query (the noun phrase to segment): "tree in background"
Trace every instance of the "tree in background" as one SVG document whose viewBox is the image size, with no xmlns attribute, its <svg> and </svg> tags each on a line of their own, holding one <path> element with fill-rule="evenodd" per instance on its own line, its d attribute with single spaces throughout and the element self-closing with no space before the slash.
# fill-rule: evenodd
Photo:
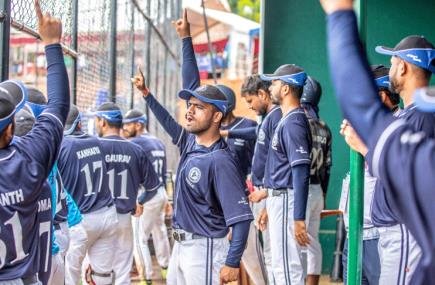
<svg viewBox="0 0 435 285">
<path fill-rule="evenodd" d="M 237 14 L 243 17 L 247 18 L 256 22 L 260 22 L 260 0 L 229 0 L 230 7 L 232 12 Z"/>
</svg>

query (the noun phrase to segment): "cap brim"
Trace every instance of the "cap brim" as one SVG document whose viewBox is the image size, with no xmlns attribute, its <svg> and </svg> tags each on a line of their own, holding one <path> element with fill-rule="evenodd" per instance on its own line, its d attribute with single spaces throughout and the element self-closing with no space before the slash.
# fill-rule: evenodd
<svg viewBox="0 0 435 285">
<path fill-rule="evenodd" d="M 191 98 L 189 97 L 195 96 L 193 97 L 198 97 L 198 93 L 197 95 L 194 91 L 188 89 L 184 89 L 178 92 L 178 97 L 181 99 L 185 100 L 189 100 Z"/>
<path fill-rule="evenodd" d="M 389 55 L 394 55 L 396 54 L 393 49 L 394 48 L 391 48 L 383 46 L 377 46 L 375 49 L 376 52 L 380 54 Z"/>
<path fill-rule="evenodd" d="M 14 104 L 16 108 L 15 112 L 16 112 L 23 108 L 27 100 L 27 89 L 24 84 L 19 81 L 13 80 L 7 80 L 5 81 L 0 83 L 0 88 L 5 89 L 10 96 L 13 101 L 12 103 Z"/>
<path fill-rule="evenodd" d="M 414 96 L 414 102 L 417 108 L 418 109 L 423 112 L 431 113 L 435 113 L 435 88 L 430 89 L 424 88 L 423 89 L 419 89 L 415 91 Z M 428 94 L 430 92 L 433 94 Z"/>
<path fill-rule="evenodd" d="M 270 81 L 274 80 L 278 78 L 279 77 L 273 74 L 262 74 L 261 73 L 260 78 L 265 81 Z"/>
</svg>

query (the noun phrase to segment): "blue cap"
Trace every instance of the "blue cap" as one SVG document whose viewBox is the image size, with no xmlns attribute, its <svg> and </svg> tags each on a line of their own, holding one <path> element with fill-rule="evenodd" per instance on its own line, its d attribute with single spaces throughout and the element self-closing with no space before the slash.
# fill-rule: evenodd
<svg viewBox="0 0 435 285">
<path fill-rule="evenodd" d="M 0 119 L 0 132 L 4 130 L 6 126 L 12 123 L 13 117 L 18 111 L 22 109 L 27 99 L 28 94 L 27 89 L 23 83 L 19 81 L 13 80 L 7 80 L 0 83 L 0 98 L 7 101 L 15 107 L 7 114 Z"/>
<path fill-rule="evenodd" d="M 203 85 L 194 90 L 184 89 L 178 92 L 178 97 L 187 101 L 193 96 L 203 102 L 214 105 L 216 108 L 224 114 L 226 114 L 228 109 L 228 102 L 225 96 L 217 87 L 210 85 Z"/>
<path fill-rule="evenodd" d="M 228 108 L 227 112 L 230 112 L 234 110 L 235 109 L 236 101 L 236 96 L 233 90 L 225 85 L 218 84 L 216 85 L 215 85 L 225 96 L 228 102 Z"/>
<path fill-rule="evenodd" d="M 265 81 L 280 80 L 286 83 L 291 85 L 303 87 L 307 78 L 307 75 L 302 68 L 296 65 L 292 64 L 286 64 L 281 66 L 272 74 L 264 74 L 260 75 L 260 78 Z"/>
<path fill-rule="evenodd" d="M 429 42 L 425 37 L 421 36 L 408 36 L 400 41 L 394 48 L 385 47 L 383 46 L 377 46 L 375 49 L 378 53 L 387 55 L 396 56 L 408 62 L 433 73 L 435 73 L 435 49 L 432 43 Z"/>
<path fill-rule="evenodd" d="M 120 110 L 107 110 L 103 111 L 97 111 L 93 114 L 97 117 L 107 120 L 108 122 L 117 123 L 122 123 L 123 117 L 122 119 L 122 114 Z"/>
<path fill-rule="evenodd" d="M 435 113 L 435 87 L 428 87 L 430 88 L 425 88 L 417 89 L 414 93 L 414 103 L 419 110 L 423 112 L 434 113 Z"/>
<path fill-rule="evenodd" d="M 125 124 L 126 123 L 134 123 L 138 122 L 139 123 L 146 124 L 147 122 L 147 116 L 142 112 L 138 110 L 134 109 L 130 110 L 125 114 L 125 115 L 122 122 Z"/>
</svg>

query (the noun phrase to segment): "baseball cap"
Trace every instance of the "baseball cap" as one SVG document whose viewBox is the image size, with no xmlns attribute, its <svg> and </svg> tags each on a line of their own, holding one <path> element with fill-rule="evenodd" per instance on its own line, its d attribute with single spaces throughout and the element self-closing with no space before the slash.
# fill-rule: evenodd
<svg viewBox="0 0 435 285">
<path fill-rule="evenodd" d="M 75 130 L 77 126 L 77 125 L 81 120 L 81 114 L 77 106 L 71 104 L 70 108 L 66 121 L 64 129 L 64 135 L 68 135 L 72 134 Z"/>
<path fill-rule="evenodd" d="M 236 96 L 233 90 L 225 85 L 218 84 L 216 85 L 215 85 L 225 96 L 228 102 L 228 108 L 227 112 L 230 112 L 234 110 L 235 108 L 236 100 Z"/>
<path fill-rule="evenodd" d="M 288 84 L 298 86 L 304 86 L 307 76 L 303 69 L 300 67 L 296 65 L 292 64 L 284 64 L 286 65 L 282 65 L 272 74 L 263 74 L 259 76 L 263 80 L 270 81 L 275 80 L 279 80 L 283 81 Z"/>
<path fill-rule="evenodd" d="M 23 136 L 27 134 L 32 128 L 35 122 L 35 118 L 30 112 L 23 108 L 15 114 L 15 124 L 14 135 L 19 136 Z"/>
<path fill-rule="evenodd" d="M 414 103 L 419 110 L 423 112 L 435 112 L 435 86 L 431 87 L 418 89 L 414 92 Z"/>
<path fill-rule="evenodd" d="M 300 100 L 301 103 L 308 103 L 312 105 L 313 106 L 317 106 L 319 103 L 322 93 L 322 88 L 320 84 L 317 80 L 310 76 L 308 76 L 305 83 L 303 90 L 303 93 Z"/>
<path fill-rule="evenodd" d="M 375 79 L 376 84 L 378 88 L 384 88 L 388 89 L 390 84 L 389 77 L 389 68 L 384 66 L 385 65 L 372 65 L 371 68 L 373 75 Z"/>
<path fill-rule="evenodd" d="M 397 56 L 404 60 L 421 68 L 428 70 L 433 73 L 435 73 L 435 49 L 434 45 L 430 42 L 423 36 L 412 35 L 404 38 L 393 48 L 382 46 L 377 46 L 375 49 L 377 53 L 394 56 Z"/>
<path fill-rule="evenodd" d="M 122 119 L 123 119 L 121 110 L 120 109 L 115 103 L 111 102 L 107 102 L 100 105 L 100 106 L 94 114 L 96 117 L 104 119 L 107 121 L 111 123 L 122 123 Z"/>
<path fill-rule="evenodd" d="M 178 92 L 178 97 L 187 101 L 193 96 L 203 102 L 214 105 L 218 110 L 225 114 L 227 113 L 228 107 L 228 102 L 225 95 L 215 86 L 209 85 L 203 85 L 194 90 L 184 89 Z"/>
<path fill-rule="evenodd" d="M 28 94 L 28 98 L 26 104 L 28 111 L 30 111 L 32 115 L 36 118 L 41 114 L 46 107 L 47 101 L 45 97 L 41 91 L 33 87 L 29 87 L 28 89 L 27 87 Z"/>
<path fill-rule="evenodd" d="M 0 132 L 4 130 L 12 121 L 14 116 L 24 105 L 27 99 L 27 90 L 25 86 L 22 82 L 14 80 L 7 80 L 0 83 Z"/>
<path fill-rule="evenodd" d="M 122 122 L 125 123 L 134 123 L 138 122 L 139 123 L 146 124 L 147 120 L 147 116 L 142 112 L 138 110 L 134 109 L 130 110 L 129 110 L 125 115 Z"/>
</svg>

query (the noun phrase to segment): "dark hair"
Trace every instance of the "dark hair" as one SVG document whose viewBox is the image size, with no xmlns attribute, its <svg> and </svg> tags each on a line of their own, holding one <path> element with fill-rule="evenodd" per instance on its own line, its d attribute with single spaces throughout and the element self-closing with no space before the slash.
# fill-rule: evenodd
<svg viewBox="0 0 435 285">
<path fill-rule="evenodd" d="M 121 111 L 121 109 L 115 103 L 111 102 L 106 102 L 104 103 L 98 107 L 97 111 Z M 122 128 L 122 118 L 120 122 L 111 122 L 103 118 L 102 119 L 106 121 L 109 127 L 118 128 L 118 129 Z"/>
<path fill-rule="evenodd" d="M 43 93 L 39 90 L 33 87 L 29 87 L 28 90 L 28 102 L 36 104 L 45 105 L 47 104 L 47 100 Z"/>
<path fill-rule="evenodd" d="M 262 80 L 258 74 L 254 74 L 247 77 L 245 79 L 242 85 L 241 89 L 241 93 L 242 97 L 247 95 L 246 94 L 252 95 L 257 94 L 259 90 L 262 90 L 269 94 L 269 88 L 271 84 L 271 82 Z"/>
<path fill-rule="evenodd" d="M 388 88 L 387 88 L 381 87 L 383 88 L 379 88 L 379 91 L 384 91 L 387 96 L 391 102 L 394 106 L 398 105 L 400 102 L 400 98 L 399 94 L 391 92 Z"/>
<path fill-rule="evenodd" d="M 301 99 L 303 92 L 303 86 L 299 86 L 291 84 L 289 84 L 283 81 L 281 81 L 282 83 L 283 84 L 288 86 L 290 90 L 292 95 L 299 99 Z"/>
</svg>

